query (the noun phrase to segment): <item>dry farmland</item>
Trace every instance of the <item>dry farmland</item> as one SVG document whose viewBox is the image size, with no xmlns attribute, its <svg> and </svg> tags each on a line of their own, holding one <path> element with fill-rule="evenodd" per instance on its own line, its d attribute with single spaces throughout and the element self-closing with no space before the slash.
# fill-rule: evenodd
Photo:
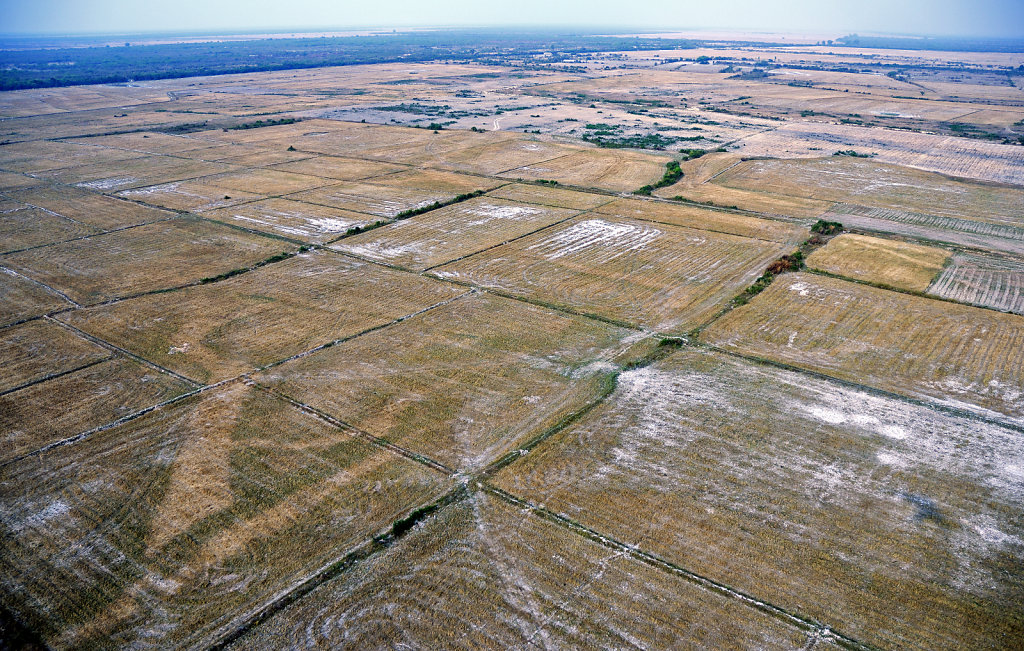
<svg viewBox="0 0 1024 651">
<path fill-rule="evenodd" d="M 436 269 L 437 276 L 506 292 L 513 295 L 667 333 L 681 333 L 700 325 L 721 308 L 722 304 L 752 282 L 771 260 L 787 249 L 781 244 L 716 232 L 603 215 L 585 215 L 521 239 Z"/>
<path fill-rule="evenodd" d="M 844 234 L 830 241 L 825 247 L 814 252 L 807 260 L 807 266 L 812 269 L 853 279 L 910 291 L 923 292 L 928 288 L 952 255 L 943 249 L 852 234 Z"/>
<path fill-rule="evenodd" d="M 946 404 L 986 414 L 1002 414 L 1006 421 L 1024 425 L 1024 317 L 902 294 L 831 278 L 802 273 L 784 276 L 747 305 L 735 310 L 714 323 L 704 334 L 705 340 L 723 348 L 831 374 L 851 382 L 885 389 L 908 396 L 930 398 Z"/>
<path fill-rule="evenodd" d="M 772 45 L 722 33 L 694 48 L 629 39 L 628 51 L 497 52 L 436 61 L 361 64 L 0 92 L 0 649 L 450 648 L 1018 649 L 1024 633 L 1024 100 L 1021 53 L 871 49 L 772 35 Z"/>
</svg>

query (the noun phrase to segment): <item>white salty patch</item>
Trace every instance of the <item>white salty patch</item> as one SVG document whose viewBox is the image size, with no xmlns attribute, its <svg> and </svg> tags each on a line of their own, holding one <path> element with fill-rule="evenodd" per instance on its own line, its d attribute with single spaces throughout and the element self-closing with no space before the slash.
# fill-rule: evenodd
<svg viewBox="0 0 1024 651">
<path fill-rule="evenodd" d="M 528 250 L 539 250 L 547 260 L 554 260 L 596 247 L 600 247 L 609 251 L 610 255 L 604 258 L 604 263 L 618 257 L 644 248 L 662 235 L 662 230 L 650 227 L 610 222 L 600 219 L 591 219 L 576 224 L 553 236 L 528 248 Z"/>
<path fill-rule="evenodd" d="M 346 250 L 356 255 L 360 255 L 371 259 L 378 258 L 391 259 L 407 255 L 421 253 L 421 249 L 418 245 L 413 243 L 397 245 L 391 245 L 381 242 L 372 242 L 363 245 L 351 246 L 346 247 Z"/>
<path fill-rule="evenodd" d="M 877 461 L 882 464 L 899 468 L 907 467 L 906 461 L 899 455 L 889 452 L 881 451 L 876 454 Z"/>
<path fill-rule="evenodd" d="M 847 422 L 847 417 L 843 412 L 833 409 L 815 406 L 811 406 L 806 409 L 808 414 L 819 420 L 832 424 L 841 424 Z"/>
<path fill-rule="evenodd" d="M 476 226 L 485 224 L 493 220 L 514 220 L 534 215 L 544 213 L 542 209 L 533 207 L 521 206 L 486 204 L 481 204 L 465 210 L 467 214 L 481 217 L 484 219 L 473 220 L 467 223 L 467 226 Z"/>
<path fill-rule="evenodd" d="M 800 296 L 805 296 L 809 295 L 809 289 L 810 285 L 804 282 L 795 282 L 789 286 L 790 291 L 794 291 L 798 292 Z"/>
<path fill-rule="evenodd" d="M 76 184 L 80 187 L 99 190 L 107 190 L 117 188 L 134 183 L 139 180 L 134 177 L 119 177 L 115 178 L 100 179 Z"/>
<path fill-rule="evenodd" d="M 70 511 L 70 506 L 63 501 L 58 499 L 53 501 L 40 511 L 29 516 L 25 521 L 26 526 L 37 527 L 43 526 L 53 519 L 67 515 Z"/>
</svg>

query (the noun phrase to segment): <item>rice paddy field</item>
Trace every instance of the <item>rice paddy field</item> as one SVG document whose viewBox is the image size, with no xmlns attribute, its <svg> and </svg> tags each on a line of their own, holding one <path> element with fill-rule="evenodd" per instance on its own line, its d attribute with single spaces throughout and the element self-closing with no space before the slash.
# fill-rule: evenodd
<svg viewBox="0 0 1024 651">
<path fill-rule="evenodd" d="M 726 36 L 702 47 L 424 63 L 410 61 L 0 92 L 0 649 L 434 648 L 1013 649 L 1024 639 L 1024 279 L 1024 97 L 1006 72 L 1024 64 L 1021 54 L 917 51 L 815 46 L 805 38 L 763 46 Z"/>
<path fill-rule="evenodd" d="M 625 323 L 668 333 L 682 333 L 698 326 L 719 310 L 722 304 L 752 282 L 769 262 L 788 249 L 779 243 L 716 232 L 603 215 L 585 215 L 507 244 L 438 268 L 434 275 Z"/>
<path fill-rule="evenodd" d="M 892 288 L 918 292 L 926 291 L 952 257 L 951 252 L 938 248 L 853 234 L 843 234 L 816 251 L 808 258 L 807 265 L 811 269 Z"/>
</svg>

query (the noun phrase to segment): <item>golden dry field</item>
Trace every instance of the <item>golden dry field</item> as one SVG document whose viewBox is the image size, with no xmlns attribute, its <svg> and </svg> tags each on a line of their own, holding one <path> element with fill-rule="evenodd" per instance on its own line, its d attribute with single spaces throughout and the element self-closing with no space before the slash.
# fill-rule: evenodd
<svg viewBox="0 0 1024 651">
<path fill-rule="evenodd" d="M 730 299 L 753 281 L 769 262 L 791 248 L 782 244 L 708 230 L 701 230 L 600 214 L 586 214 L 528 236 L 441 267 L 433 272 L 436 276 L 478 286 L 626 324 L 665 333 L 680 334 L 705 323 Z"/>
<path fill-rule="evenodd" d="M 0 92 L 0 649 L 458 648 L 1016 649 L 1024 637 L 1024 96 L 1023 54 L 863 48 L 803 36 L 762 44 L 725 33 L 691 48 L 561 51 L 345 65 Z"/>
<path fill-rule="evenodd" d="M 998 646 L 1024 633 L 1024 604 L 1020 601 L 1022 526 L 1019 516 L 1021 439 L 1018 432 L 847 387 L 824 380 L 707 351 L 687 349 L 653 365 L 621 374 L 615 393 L 605 403 L 496 476 L 495 486 L 558 517 L 737 591 L 830 626 L 835 633 L 881 648 L 949 648 Z"/>
<path fill-rule="evenodd" d="M 480 197 L 409 218 L 345 240 L 331 247 L 359 257 L 418 271 L 426 270 L 520 238 L 567 220 L 580 213 L 573 210 Z"/>
<path fill-rule="evenodd" d="M 951 253 L 942 249 L 853 234 L 844 234 L 832 240 L 824 247 L 814 252 L 807 260 L 807 266 L 811 269 L 883 286 L 915 292 L 924 292 L 952 257 Z"/>
<path fill-rule="evenodd" d="M 785 275 L 747 305 L 730 312 L 705 331 L 702 339 L 721 348 L 812 370 L 849 381 L 980 413 L 1020 425 L 1024 424 L 1024 317 L 918 297 L 806 273 Z"/>
<path fill-rule="evenodd" d="M 975 253 L 957 253 L 928 288 L 928 293 L 956 301 L 1024 315 L 1024 258 Z"/>
</svg>

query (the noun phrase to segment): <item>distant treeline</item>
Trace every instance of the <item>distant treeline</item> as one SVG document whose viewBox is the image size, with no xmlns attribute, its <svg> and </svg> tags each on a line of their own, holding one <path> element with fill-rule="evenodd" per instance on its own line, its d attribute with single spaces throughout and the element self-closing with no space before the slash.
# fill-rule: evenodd
<svg viewBox="0 0 1024 651">
<path fill-rule="evenodd" d="M 357 36 L 139 45 L 84 47 L 44 47 L 11 49 L 0 51 L 0 90 L 6 90 L 103 83 L 124 83 L 129 81 L 389 62 L 420 62 L 438 60 L 479 61 L 513 60 L 536 57 L 540 60 L 564 60 L 575 55 L 604 51 L 670 49 L 696 47 L 700 43 L 679 39 L 635 38 L 534 32 L 516 33 L 480 30 L 448 30 L 426 32 Z"/>
<path fill-rule="evenodd" d="M 1006 52 L 1015 53 L 1024 52 L 1024 38 L 982 38 L 960 37 L 919 37 L 877 36 L 863 36 L 852 34 L 837 39 L 833 44 L 853 47 L 868 48 L 970 52 Z"/>
</svg>

